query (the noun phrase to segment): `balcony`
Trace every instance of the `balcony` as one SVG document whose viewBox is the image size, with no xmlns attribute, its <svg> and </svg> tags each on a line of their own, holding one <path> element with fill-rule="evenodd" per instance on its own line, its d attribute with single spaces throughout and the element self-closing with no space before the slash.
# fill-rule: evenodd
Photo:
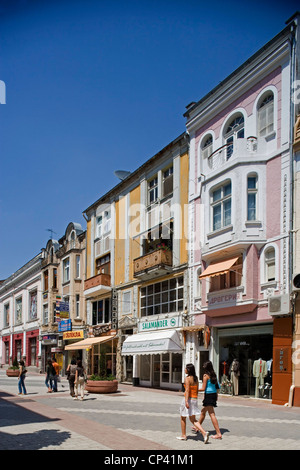
<svg viewBox="0 0 300 470">
<path fill-rule="evenodd" d="M 163 249 L 158 249 L 154 251 L 135 259 L 134 262 L 134 277 L 145 280 L 150 279 L 167 274 L 172 271 L 172 251 Z"/>
<path fill-rule="evenodd" d="M 258 149 L 257 138 L 252 136 L 245 139 L 237 139 L 234 143 L 228 143 L 224 145 L 215 151 L 208 157 L 207 161 L 208 169 L 210 170 L 214 170 L 218 169 L 227 163 L 230 158 L 237 155 L 246 156 L 252 155 L 257 153 Z"/>
<path fill-rule="evenodd" d="M 105 274 L 101 273 L 88 279 L 84 282 L 84 294 L 86 297 L 98 295 L 110 292 L 111 288 L 111 277 L 109 274 Z"/>
</svg>

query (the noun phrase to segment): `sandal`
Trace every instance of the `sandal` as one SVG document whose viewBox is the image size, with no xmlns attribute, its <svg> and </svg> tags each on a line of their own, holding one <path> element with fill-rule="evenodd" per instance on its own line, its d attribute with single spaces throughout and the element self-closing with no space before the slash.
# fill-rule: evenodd
<svg viewBox="0 0 300 470">
<path fill-rule="evenodd" d="M 185 437 L 179 436 L 181 437 L 176 437 L 176 439 L 180 440 L 184 440 L 185 441 L 188 439 Z"/>
<path fill-rule="evenodd" d="M 204 440 L 204 444 L 207 444 L 209 440 L 209 433 L 208 431 L 205 435 Z"/>
</svg>

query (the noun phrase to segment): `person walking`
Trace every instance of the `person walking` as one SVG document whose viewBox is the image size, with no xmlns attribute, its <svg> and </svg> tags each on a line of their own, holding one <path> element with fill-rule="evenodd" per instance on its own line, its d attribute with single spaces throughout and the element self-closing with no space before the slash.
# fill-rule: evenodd
<svg viewBox="0 0 300 470">
<path fill-rule="evenodd" d="M 46 368 L 46 372 L 45 385 L 46 385 L 48 389 L 48 393 L 52 393 L 53 389 L 53 385 L 55 373 L 55 370 L 52 364 L 52 360 L 50 359 L 48 359 Z"/>
<path fill-rule="evenodd" d="M 216 435 L 209 436 L 213 439 L 222 439 L 222 435 L 219 426 L 218 421 L 215 415 L 214 408 L 217 407 L 217 399 L 218 397 L 217 392 L 220 387 L 218 383 L 217 377 L 212 365 L 211 361 L 204 362 L 203 369 L 204 369 L 203 382 L 201 389 L 199 389 L 200 392 L 203 391 L 205 392 L 204 396 L 203 405 L 200 416 L 199 421 L 194 423 L 195 429 L 201 432 L 202 428 L 202 424 L 205 418 L 207 411 L 211 419 L 213 425 L 216 431 Z"/>
<path fill-rule="evenodd" d="M 76 360 L 74 359 L 72 359 L 66 371 L 67 378 L 69 382 L 70 395 L 73 397 L 75 396 L 74 386 L 75 382 L 75 376 L 77 367 Z"/>
<path fill-rule="evenodd" d="M 193 425 L 196 425 L 196 414 L 200 414 L 200 411 L 198 407 L 198 388 L 199 384 L 198 379 L 196 375 L 194 365 L 192 364 L 187 364 L 185 370 L 186 376 L 184 385 L 185 389 L 184 396 L 180 407 L 181 425 L 181 429 L 182 433 L 180 437 L 176 437 L 176 439 L 183 440 L 187 440 L 186 431 L 186 419 L 188 416 Z M 198 428 L 202 434 L 204 439 L 205 445 L 208 441 L 209 437 L 209 433 L 206 433 L 202 426 L 198 423 Z"/>
<path fill-rule="evenodd" d="M 52 360 L 52 364 L 54 368 L 55 372 L 55 374 L 53 380 L 53 386 L 52 388 L 53 392 L 58 392 L 57 385 L 59 378 L 59 365 L 56 361 L 56 360 L 55 356 Z"/>
<path fill-rule="evenodd" d="M 19 364 L 19 374 L 18 379 L 19 377 L 18 383 L 19 395 L 27 395 L 27 391 L 25 385 L 26 370 L 24 361 L 20 359 Z"/>
<path fill-rule="evenodd" d="M 82 365 L 82 361 L 80 360 L 78 360 L 75 374 L 75 395 L 74 399 L 78 399 L 78 386 L 80 386 L 81 401 L 82 400 L 84 400 L 84 391 L 85 375 L 85 371 Z"/>
</svg>

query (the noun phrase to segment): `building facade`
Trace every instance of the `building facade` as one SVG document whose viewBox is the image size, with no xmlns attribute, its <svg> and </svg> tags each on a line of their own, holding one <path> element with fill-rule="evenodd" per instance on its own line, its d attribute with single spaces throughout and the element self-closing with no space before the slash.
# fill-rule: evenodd
<svg viewBox="0 0 300 470">
<path fill-rule="evenodd" d="M 42 370 L 45 370 L 48 359 L 55 356 L 63 374 L 73 355 L 64 350 L 64 346 L 84 337 L 87 329 L 85 303 L 83 294 L 85 274 L 86 244 L 86 233 L 78 223 L 69 223 L 63 236 L 58 240 L 49 240 L 43 252 L 43 256 L 41 272 L 42 280 L 42 309 L 40 335 L 42 348 Z"/>
<path fill-rule="evenodd" d="M 41 281 L 41 267 L 42 253 L 40 253 L 0 284 L 0 331 L 1 335 L 0 352 L 0 365 L 7 368 L 12 365 L 14 360 L 24 360 L 28 370 L 39 371 L 41 366 L 41 344 L 39 340 L 39 332 L 41 317 L 42 296 Z"/>
<path fill-rule="evenodd" d="M 291 131 L 293 127 L 291 78 L 294 70 L 294 59 L 290 46 L 297 26 L 293 17 L 284 30 L 200 101 L 189 105 L 185 114 L 187 130 L 190 136 L 190 186 L 189 190 L 191 243 L 190 250 L 190 313 L 194 315 L 194 322 L 202 331 L 190 331 L 188 345 L 193 353 L 186 352 L 196 364 L 200 377 L 203 361 L 211 358 L 222 385 L 221 391 L 264 398 L 272 398 L 274 403 L 283 404 L 287 402 L 292 381 L 291 347 L 293 315 L 291 303 L 291 244 L 290 240 L 292 184 Z M 239 371 L 233 375 L 233 359 L 239 361 Z"/>
</svg>

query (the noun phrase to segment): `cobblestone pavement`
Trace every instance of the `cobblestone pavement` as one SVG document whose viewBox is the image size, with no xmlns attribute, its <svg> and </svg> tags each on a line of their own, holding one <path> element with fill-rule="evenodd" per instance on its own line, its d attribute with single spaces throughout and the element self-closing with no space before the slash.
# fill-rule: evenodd
<svg viewBox="0 0 300 470">
<path fill-rule="evenodd" d="M 202 437 L 191 432 L 191 425 L 187 424 L 188 441 L 178 441 L 175 437 L 180 435 L 180 426 L 179 407 L 183 394 L 178 392 L 147 389 L 124 384 L 120 384 L 118 393 L 108 395 L 86 394 L 84 401 L 74 400 L 69 395 L 68 382 L 63 378 L 57 393 L 48 394 L 44 382 L 44 376 L 29 373 L 25 382 L 28 394 L 24 396 L 18 396 L 17 379 L 7 377 L 3 368 L 0 372 L 0 450 L 20 449 L 33 450 L 100 450 L 111 453 L 111 451 L 153 451 L 157 452 L 180 451 L 188 453 L 203 450 L 300 450 L 300 409 L 274 405 L 270 401 L 238 397 L 220 396 L 216 413 L 223 436 L 222 440 L 211 440 L 205 446 Z M 213 435 L 215 432 L 208 416 L 203 427 Z M 199 395 L 199 406 L 203 395 Z"/>
</svg>

